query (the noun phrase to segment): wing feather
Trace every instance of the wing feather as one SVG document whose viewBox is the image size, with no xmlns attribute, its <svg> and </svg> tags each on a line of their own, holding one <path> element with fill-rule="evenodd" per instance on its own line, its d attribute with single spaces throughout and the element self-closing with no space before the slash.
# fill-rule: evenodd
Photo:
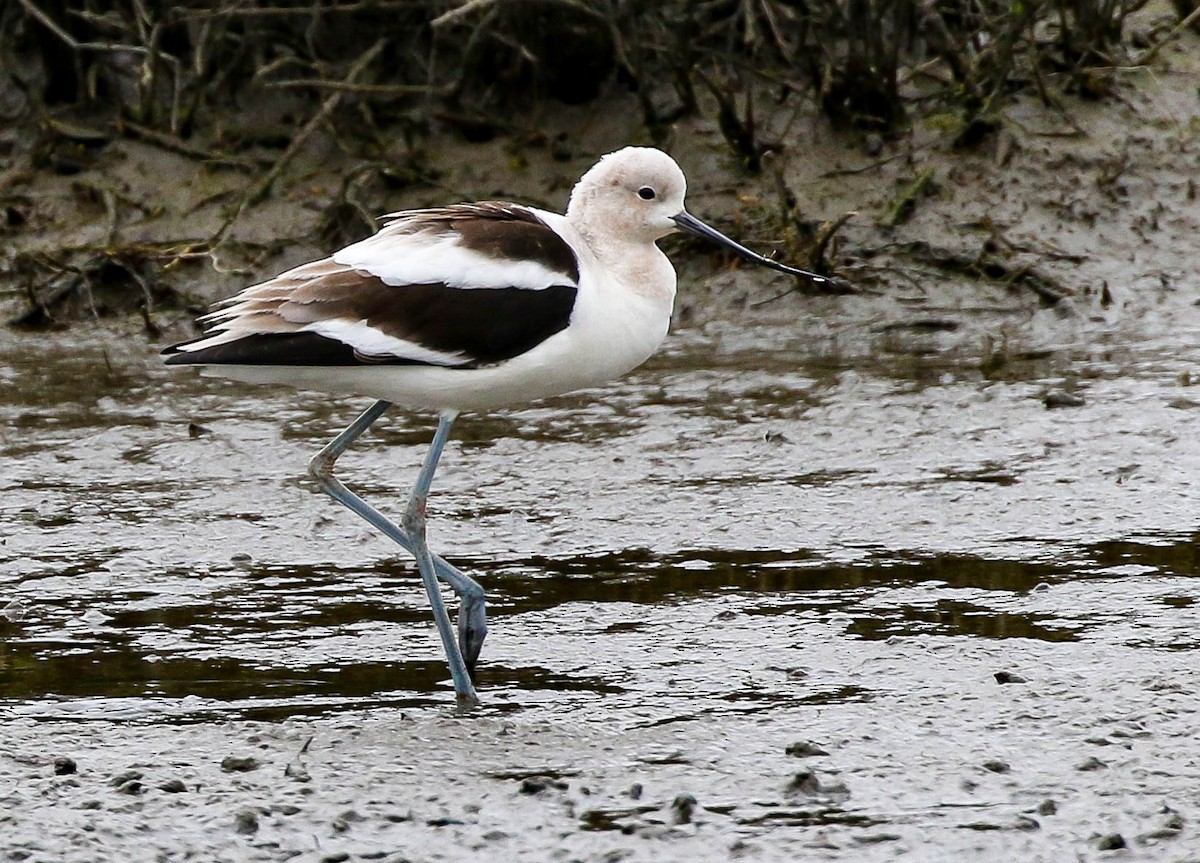
<svg viewBox="0 0 1200 863">
<path fill-rule="evenodd" d="M 315 364 L 391 363 L 473 367 L 498 363 L 525 352 L 569 325 L 579 285 L 578 259 L 569 244 L 533 211 L 516 205 L 487 203 L 395 214 L 378 234 L 324 259 L 298 266 L 220 303 L 200 319 L 208 329 L 201 338 L 166 349 L 171 363 Z"/>
</svg>

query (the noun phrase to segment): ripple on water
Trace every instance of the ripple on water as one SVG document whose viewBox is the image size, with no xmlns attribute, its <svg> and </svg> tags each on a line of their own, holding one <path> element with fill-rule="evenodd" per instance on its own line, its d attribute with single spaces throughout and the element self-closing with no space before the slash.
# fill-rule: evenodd
<svg viewBox="0 0 1200 863">
<path fill-rule="evenodd" d="M 493 630 L 479 674 L 498 710 L 598 703 L 635 710 L 640 724 L 876 698 L 879 688 L 809 655 L 807 645 L 852 652 L 912 642 L 1109 643 L 1183 651 L 1194 646 L 1192 588 L 1198 551 L 1190 477 L 1200 465 L 1200 448 L 1178 403 L 1182 368 L 1197 356 L 1148 343 L 1097 349 L 1017 350 L 984 363 L 964 352 L 930 355 L 891 332 L 885 353 L 844 356 L 815 353 L 779 334 L 685 334 L 651 365 L 607 389 L 461 423 L 434 494 L 433 543 L 464 568 L 480 573 L 489 591 Z M 21 611 L 0 615 L 0 699 L 20 715 L 138 716 L 171 721 L 222 714 L 277 716 L 441 703 L 448 689 L 423 597 L 408 562 L 313 490 L 303 474 L 310 453 L 354 416 L 361 404 L 168 374 L 137 346 L 114 348 L 83 339 L 68 350 L 23 338 L 15 351 L 0 352 L 3 514 L 9 527 L 0 550 L 0 600 Z M 394 511 L 432 433 L 427 417 L 396 412 L 343 460 L 352 485 Z M 1086 392 L 1084 407 L 1047 411 L 1038 394 L 1064 384 Z"/>
</svg>

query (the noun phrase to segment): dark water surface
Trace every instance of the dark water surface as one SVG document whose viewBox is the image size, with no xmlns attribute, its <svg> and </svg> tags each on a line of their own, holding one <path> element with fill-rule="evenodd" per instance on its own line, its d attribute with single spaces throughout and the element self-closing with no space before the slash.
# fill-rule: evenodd
<svg viewBox="0 0 1200 863">
<path fill-rule="evenodd" d="M 44 777 L 43 764 L 79 733 L 108 750 L 113 773 L 141 739 L 200 753 L 230 720 L 294 742 L 325 722 L 369 735 L 370 721 L 404 716 L 467 750 L 494 733 L 528 735 L 550 749 L 532 760 L 612 788 L 609 800 L 572 798 L 553 817 L 523 812 L 529 794 L 509 794 L 489 841 L 481 808 L 455 813 L 456 842 L 378 833 L 346 853 L 407 852 L 415 859 L 509 859 L 721 859 L 743 853 L 805 859 L 1002 859 L 1018 846 L 1032 859 L 1095 853 L 1116 833 L 1132 848 L 1196 854 L 1200 767 L 1196 702 L 1200 528 L 1200 389 L 1189 386 L 1200 359 L 1196 329 L 1133 338 L 1059 337 L 1025 350 L 929 352 L 930 333 L 887 333 L 859 352 L 803 342 L 783 331 L 728 328 L 675 336 L 663 354 L 621 383 L 509 414 L 461 419 L 430 502 L 431 545 L 486 585 L 492 630 L 479 669 L 483 707 L 466 718 L 454 713 L 445 667 L 411 561 L 311 487 L 305 462 L 367 403 L 239 385 L 166 370 L 137 337 L 7 335 L 0 351 L 0 715 L 15 734 L 0 769 Z M 433 430 L 430 417 L 395 411 L 338 463 L 341 477 L 383 509 L 397 513 Z M 377 735 L 357 748 L 380 764 L 398 762 L 411 740 Z M 596 737 L 616 734 L 633 749 L 606 767 L 590 761 Z M 241 837 L 225 812 L 208 852 L 236 859 Z M 253 852 L 264 860 L 319 853 L 279 838 Z M 647 770 L 665 797 L 638 801 L 625 793 Z M 811 762 L 783 754 L 800 737 L 833 754 Z M 701 801 L 695 817 L 680 821 L 673 781 Z M 528 830 L 564 818 L 553 853 Z M 25 818 L 16 848 L 37 848 L 40 815 Z M 514 757 L 497 756 L 490 778 L 513 785 Z M 439 768 L 468 786 L 480 780 L 469 762 Z M 1047 408 L 1046 393 L 1080 396 L 1082 405 Z M 97 853 L 64 834 L 54 853 Z M 583 794 L 568 780 L 539 794 Z M 161 813 L 151 829 L 167 834 L 178 825 Z M 997 684 L 997 671 L 1025 682 Z"/>
</svg>

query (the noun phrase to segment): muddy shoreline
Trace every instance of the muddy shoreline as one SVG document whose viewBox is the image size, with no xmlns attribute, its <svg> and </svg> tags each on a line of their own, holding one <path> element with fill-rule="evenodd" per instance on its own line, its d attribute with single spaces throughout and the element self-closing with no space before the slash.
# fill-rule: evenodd
<svg viewBox="0 0 1200 863">
<path fill-rule="evenodd" d="M 973 363 L 922 353 L 830 364 L 784 328 L 678 334 L 649 366 L 601 393 L 565 397 L 527 411 L 465 420 L 434 499 L 433 543 L 486 582 L 493 622 L 481 669 L 482 708 L 459 713 L 410 563 L 307 487 L 302 467 L 312 449 L 350 418 L 357 405 L 172 375 L 138 349 L 76 342 L 79 364 L 110 366 L 106 386 L 84 401 L 43 346 L 25 339 L 3 365 L 40 378 L 40 395 L 6 408 L 10 428 L 39 422 L 41 438 L 6 441 L 5 519 L 13 527 L 0 552 L 4 597 L 5 848 L 19 857 L 169 859 L 195 853 L 218 859 L 730 859 L 946 859 L 1058 859 L 1066 848 L 1085 857 L 1125 845 L 1135 854 L 1185 859 L 1200 846 L 1190 825 L 1200 807 L 1187 759 L 1197 710 L 1187 682 L 1193 668 L 1197 447 L 1185 374 L 1199 359 L 1196 321 L 1158 339 L 1081 340 L 988 379 Z M 431 429 L 424 417 L 400 415 L 346 460 L 350 480 L 385 505 L 416 467 Z M 1041 394 L 1072 380 L 1085 404 L 1049 409 Z M 71 758 L 75 773 L 55 775 L 59 758 Z"/>
<path fill-rule="evenodd" d="M 781 190 L 796 197 L 797 219 L 813 231 L 841 219 L 822 262 L 861 291 L 851 298 L 812 296 L 808 286 L 745 271 L 701 246 L 667 241 L 685 276 L 676 325 L 697 326 L 713 321 L 829 321 L 870 326 L 957 320 L 983 310 L 997 313 L 991 326 L 1006 335 L 1025 329 L 1028 314 L 1052 305 L 1107 319 L 1144 312 L 1188 284 L 1188 242 L 1197 225 L 1194 127 L 1197 36 L 1186 36 L 1166 46 L 1154 68 L 1130 69 L 1116 81 L 1113 99 L 1101 102 L 1064 97 L 1059 111 L 1049 109 L 1031 94 L 1015 96 L 1004 110 L 1002 127 L 975 149 L 963 150 L 932 118 L 885 142 L 833 131 L 817 116 L 795 108 L 762 118 L 765 132 L 789 143 L 759 175 L 740 170 L 715 122 L 702 116 L 679 121 L 663 145 L 686 168 L 691 208 L 756 248 L 808 265 L 806 242 L 780 220 Z M 3 141 L 7 289 L 0 293 L 0 311 L 6 320 L 64 327 L 74 320 L 117 320 L 147 305 L 146 330 L 168 339 L 189 333 L 194 312 L 252 281 L 364 236 L 383 212 L 461 200 L 510 199 L 561 210 L 573 182 L 598 154 L 646 140 L 632 96 L 613 94 L 603 104 L 540 115 L 538 136 L 471 144 L 446 131 L 382 156 L 423 168 L 389 185 L 368 175 L 377 164 L 317 133 L 291 158 L 263 201 L 238 209 L 255 186 L 254 173 L 78 120 L 79 158 L 67 165 L 31 151 L 36 137 L 18 125 L 6 132 Z M 298 110 L 285 99 L 275 99 L 228 120 L 267 126 Z M 249 143 L 244 157 L 265 166 L 279 156 L 268 145 Z M 86 284 L 66 290 L 58 274 L 81 274 Z M 204 242 L 228 225 L 224 240 L 212 249 Z"/>
</svg>

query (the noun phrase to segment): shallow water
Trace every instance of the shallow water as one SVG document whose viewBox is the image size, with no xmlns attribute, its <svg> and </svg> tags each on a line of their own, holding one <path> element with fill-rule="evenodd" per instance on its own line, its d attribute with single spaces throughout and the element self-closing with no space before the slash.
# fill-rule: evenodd
<svg viewBox="0 0 1200 863">
<path fill-rule="evenodd" d="M 430 504 L 431 544 L 488 588 L 491 631 L 480 666 L 481 709 L 455 713 L 443 659 L 410 560 L 311 487 L 305 462 L 366 403 L 237 385 L 161 368 L 149 344 L 85 334 L 17 335 L 0 345 L 0 714 L 9 729 L 0 767 L 15 778 L 9 847 L 88 859 L 96 836 L 80 824 L 48 841 L 45 825 L 96 796 L 119 767 L 172 765 L 231 796 L 191 804 L 200 833 L 147 793 L 139 816 L 165 848 L 180 830 L 210 854 L 282 859 L 328 852 L 453 860 L 488 852 L 520 859 L 724 859 L 744 853 L 767 859 L 991 859 L 1095 854 L 1113 833 L 1140 853 L 1199 854 L 1195 692 L 1200 460 L 1197 327 L 1123 337 L 1061 328 L 1056 337 L 987 361 L 960 345 L 937 353 L 937 334 L 887 332 L 848 352 L 777 330 L 728 327 L 676 335 L 658 358 L 618 384 L 512 413 L 459 420 Z M 215 768 L 230 733 L 287 763 L 306 737 L 354 738 L 353 753 L 328 748 L 324 785 L 291 822 L 268 807 L 253 834 L 233 829 L 235 792 L 270 798 L 282 780 L 235 783 Z M 368 499 L 396 513 L 433 430 L 429 417 L 395 412 L 338 462 L 340 475 Z M 93 760 L 93 785 L 49 779 L 49 758 L 78 751 Z M 534 794 L 513 789 L 531 771 L 562 780 Z M 330 828 L 343 805 L 354 805 L 370 827 Z M 1042 396 L 1055 389 L 1082 395 L 1083 405 L 1048 409 Z M 380 802 L 400 799 L 419 816 L 390 821 Z M 798 759 L 783 752 L 800 738 L 829 754 Z M 120 847 L 121 806 L 98 822 Z M 678 794 L 698 800 L 694 816 L 680 821 Z M 312 850 L 305 831 L 332 837 Z M 997 671 L 1025 681 L 997 684 Z"/>
</svg>

